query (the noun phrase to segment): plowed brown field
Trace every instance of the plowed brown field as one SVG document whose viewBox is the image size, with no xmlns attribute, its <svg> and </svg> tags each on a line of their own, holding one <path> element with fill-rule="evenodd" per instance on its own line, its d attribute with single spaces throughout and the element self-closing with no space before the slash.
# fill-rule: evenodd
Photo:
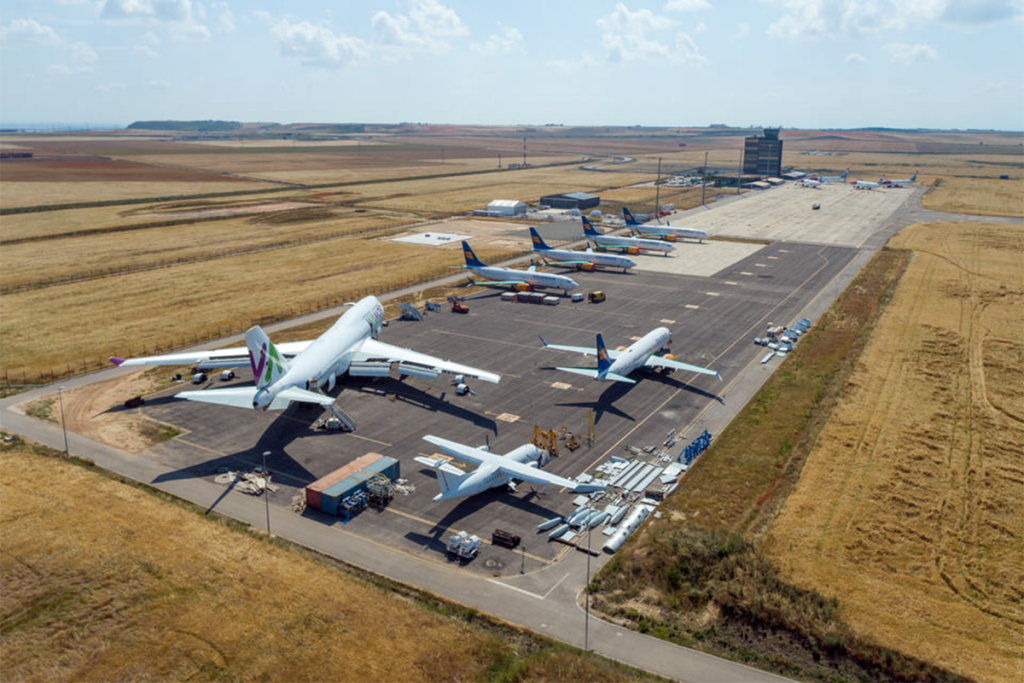
<svg viewBox="0 0 1024 683">
<path fill-rule="evenodd" d="M 825 427 L 763 549 L 783 567 L 788 580 L 839 598 L 844 615 L 858 635 L 973 678 L 994 681 L 1024 680 L 1024 562 L 1024 319 L 1024 229 L 1002 225 L 933 223 L 912 226 L 893 238 L 891 246 L 914 250 L 913 259 L 847 386 L 845 396 Z"/>
</svg>

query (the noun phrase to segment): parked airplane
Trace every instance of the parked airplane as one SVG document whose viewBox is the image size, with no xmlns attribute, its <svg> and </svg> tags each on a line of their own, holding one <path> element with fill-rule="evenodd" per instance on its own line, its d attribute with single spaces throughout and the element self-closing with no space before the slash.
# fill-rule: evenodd
<svg viewBox="0 0 1024 683">
<path fill-rule="evenodd" d="M 675 250 L 675 246 L 664 241 L 658 240 L 619 236 L 599 233 L 584 215 L 582 219 L 585 237 L 601 247 L 608 249 L 621 249 L 630 254 L 636 254 L 642 251 L 657 251 L 666 254 Z"/>
<path fill-rule="evenodd" d="M 477 276 L 490 279 L 484 282 L 469 281 L 472 286 L 512 286 L 518 289 L 528 286 L 563 290 L 564 294 L 568 296 L 568 292 L 579 287 L 578 283 L 566 276 L 536 271 L 536 266 L 531 265 L 526 271 L 507 268 L 488 266 L 479 260 L 467 242 L 463 240 L 462 244 L 466 265 L 455 268 L 468 270 Z"/>
<path fill-rule="evenodd" d="M 885 182 L 884 175 L 877 182 L 873 182 L 860 180 L 854 181 L 853 188 L 861 190 L 868 190 L 882 187 Z"/>
<path fill-rule="evenodd" d="M 901 188 L 915 184 L 917 179 L 918 173 L 915 171 L 914 175 L 910 179 L 892 180 L 885 180 L 882 187 L 891 188 L 889 187 Z"/>
<path fill-rule="evenodd" d="M 670 353 L 663 356 L 655 355 L 670 341 L 670 331 L 664 327 L 658 327 L 628 347 L 617 350 L 607 350 L 601 334 L 596 335 L 596 348 L 549 344 L 541 337 L 543 347 L 580 353 L 586 356 L 597 356 L 598 364 L 597 369 L 568 367 L 557 367 L 558 370 L 590 377 L 596 380 L 607 380 L 631 383 L 636 382 L 627 376 L 639 367 L 660 368 L 693 372 L 715 376 L 721 381 L 721 375 L 716 371 L 676 361 Z"/>
<path fill-rule="evenodd" d="M 810 188 L 817 189 L 823 182 L 814 177 L 808 177 L 800 180 L 796 185 L 798 187 Z"/>
<path fill-rule="evenodd" d="M 843 173 L 837 176 L 825 176 L 821 175 L 811 176 L 811 178 L 820 182 L 821 183 L 844 183 L 847 178 L 849 173 L 849 169 L 845 169 Z"/>
<path fill-rule="evenodd" d="M 583 252 L 550 248 L 543 240 L 535 228 L 530 226 L 530 230 L 533 246 L 533 251 L 540 253 L 549 265 L 574 267 L 586 271 L 591 271 L 598 267 L 607 267 L 622 268 L 624 273 L 637 265 L 636 261 L 625 256 L 610 254 L 595 253 L 589 248 Z M 548 258 L 554 259 L 549 263 Z"/>
<path fill-rule="evenodd" d="M 564 487 L 575 493 L 587 493 L 605 490 L 606 484 L 586 484 L 545 472 L 539 468 L 549 460 L 549 453 L 531 444 L 523 445 L 504 455 L 491 454 L 486 447 L 471 447 L 428 434 L 423 439 L 437 446 L 441 452 L 465 462 L 479 466 L 472 472 L 467 472 L 449 463 L 443 458 L 414 457 L 416 461 L 429 467 L 435 471 L 441 491 L 433 500 L 438 501 L 474 495 L 491 488 L 508 485 L 514 492 L 514 479 L 544 485 L 551 484 Z"/>
<path fill-rule="evenodd" d="M 246 348 L 188 352 L 130 359 L 109 358 L 117 366 L 150 365 L 198 365 L 198 369 L 252 367 L 255 386 L 181 392 L 175 397 L 195 401 L 263 410 L 283 410 L 293 401 L 333 405 L 335 399 L 318 391 L 323 388 L 332 391 L 338 376 L 347 373 L 351 376 L 388 376 L 392 374 L 432 378 L 443 372 L 465 375 L 494 383 L 500 382 L 500 375 L 377 341 L 384 316 L 384 308 L 375 296 L 368 296 L 356 303 L 316 340 L 274 344 L 258 325 L 245 332 Z"/>
<path fill-rule="evenodd" d="M 623 216 L 626 226 L 630 228 L 632 232 L 641 237 L 656 237 L 669 241 L 674 241 L 678 239 L 695 239 L 702 241 L 710 236 L 708 232 L 698 229 L 673 227 L 669 225 L 649 224 L 642 224 L 638 223 L 628 208 L 623 207 Z"/>
</svg>

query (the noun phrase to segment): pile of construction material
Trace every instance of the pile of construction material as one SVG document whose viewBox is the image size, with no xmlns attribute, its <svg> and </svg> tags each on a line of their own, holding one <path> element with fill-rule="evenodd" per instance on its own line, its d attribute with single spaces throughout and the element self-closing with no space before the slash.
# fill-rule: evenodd
<svg viewBox="0 0 1024 683">
<path fill-rule="evenodd" d="M 240 472 L 227 470 L 220 473 L 214 478 L 215 483 L 232 486 L 234 490 L 251 495 L 257 496 L 262 495 L 266 491 L 274 492 L 278 491 L 279 487 L 270 483 L 271 475 L 258 470 L 253 472 Z"/>
</svg>

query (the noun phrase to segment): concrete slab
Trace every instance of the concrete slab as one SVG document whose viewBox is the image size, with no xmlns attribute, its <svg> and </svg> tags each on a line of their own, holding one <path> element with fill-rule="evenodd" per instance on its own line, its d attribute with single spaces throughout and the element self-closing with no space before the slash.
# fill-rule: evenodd
<svg viewBox="0 0 1024 683">
<path fill-rule="evenodd" d="M 640 254 L 629 256 L 638 262 L 637 270 L 685 275 L 708 277 L 760 251 L 765 245 L 753 243 L 734 242 L 715 240 L 711 240 L 700 243 L 689 241 L 675 242 L 676 250 L 667 255 Z"/>
<path fill-rule="evenodd" d="M 850 185 L 832 184 L 813 189 L 789 184 L 762 192 L 750 192 L 734 200 L 713 204 L 709 209 L 687 212 L 671 219 L 672 226 L 705 229 L 713 235 L 772 240 L 784 240 L 852 246 L 859 246 L 891 215 L 907 200 L 909 193 L 892 190 L 857 191 Z M 814 203 L 821 203 L 818 211 L 811 208 Z"/>
</svg>

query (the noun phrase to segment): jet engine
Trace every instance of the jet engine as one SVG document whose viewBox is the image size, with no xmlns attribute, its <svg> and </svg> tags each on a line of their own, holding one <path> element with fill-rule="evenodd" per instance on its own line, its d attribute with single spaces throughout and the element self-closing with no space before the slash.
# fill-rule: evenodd
<svg viewBox="0 0 1024 683">
<path fill-rule="evenodd" d="M 591 263 L 583 263 L 578 265 L 580 271 L 591 272 L 595 270 L 595 265 Z"/>
<path fill-rule="evenodd" d="M 674 234 L 669 234 L 665 236 L 666 241 L 670 242 L 674 242 L 677 241 L 677 236 Z"/>
<path fill-rule="evenodd" d="M 533 291 L 532 285 L 525 283 L 520 283 L 515 285 L 516 291 L 523 292 L 528 292 Z"/>
<path fill-rule="evenodd" d="M 639 249 L 640 248 L 633 246 L 627 248 L 627 253 L 633 255 L 639 254 Z"/>
</svg>

